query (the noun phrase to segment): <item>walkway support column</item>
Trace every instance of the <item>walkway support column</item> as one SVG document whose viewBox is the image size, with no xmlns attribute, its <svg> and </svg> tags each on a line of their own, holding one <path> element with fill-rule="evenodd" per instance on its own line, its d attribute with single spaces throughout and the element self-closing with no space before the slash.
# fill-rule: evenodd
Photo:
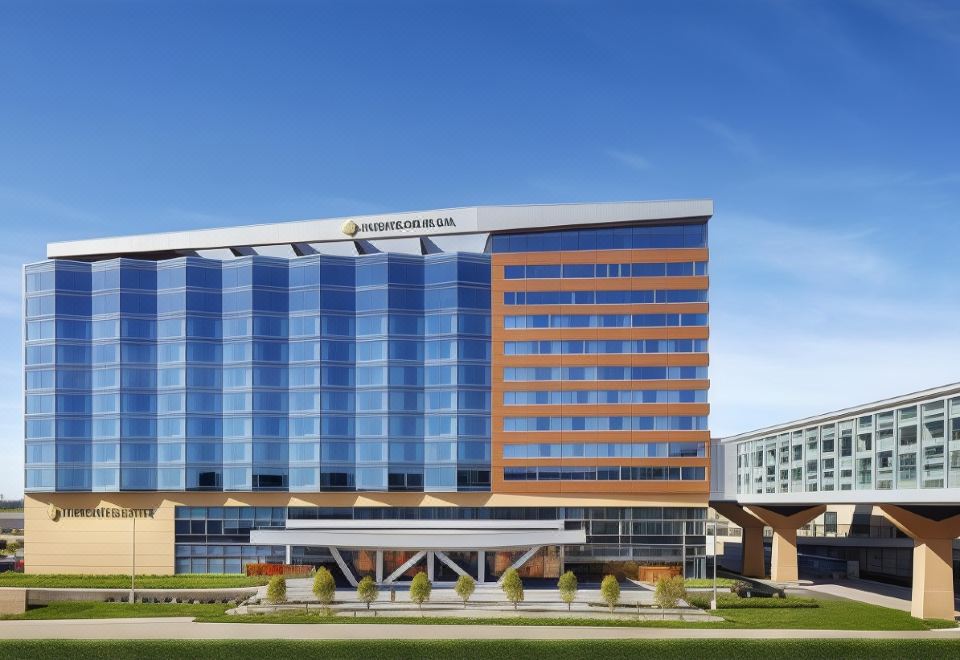
<svg viewBox="0 0 960 660">
<path fill-rule="evenodd" d="M 751 514 L 773 529 L 771 565 L 771 581 L 785 583 L 798 582 L 797 531 L 800 527 L 807 524 L 827 510 L 825 505 L 811 506 L 749 506 L 745 507 Z"/>
<path fill-rule="evenodd" d="M 710 504 L 714 510 L 738 526 L 742 528 L 742 560 L 740 573 L 747 577 L 763 578 L 766 574 L 765 570 L 763 536 L 764 523 L 734 502 L 714 502 Z"/>
<path fill-rule="evenodd" d="M 911 615 L 915 617 L 955 620 L 953 579 L 953 542 L 960 534 L 960 506 L 904 505 L 880 504 L 879 508 L 890 521 L 914 541 Z"/>
</svg>

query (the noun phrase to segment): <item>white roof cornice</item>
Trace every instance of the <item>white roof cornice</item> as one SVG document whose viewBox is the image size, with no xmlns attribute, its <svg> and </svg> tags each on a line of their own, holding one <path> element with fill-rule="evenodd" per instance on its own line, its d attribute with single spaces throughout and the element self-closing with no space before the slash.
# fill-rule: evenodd
<svg viewBox="0 0 960 660">
<path fill-rule="evenodd" d="M 290 244 L 303 244 L 405 237 L 425 237 L 464 234 L 479 234 L 520 230 L 677 220 L 687 218 L 709 218 L 713 213 L 713 200 L 690 200 L 505 206 L 483 206 L 284 222 L 58 242 L 47 244 L 47 258 L 84 259 L 204 250 Z"/>
<path fill-rule="evenodd" d="M 827 423 L 892 408 L 944 397 L 949 397 L 960 394 L 960 382 L 946 385 L 860 405 L 788 422 L 722 438 L 718 441 L 722 443 L 739 442 L 761 436 L 771 435 L 808 426 Z"/>
</svg>

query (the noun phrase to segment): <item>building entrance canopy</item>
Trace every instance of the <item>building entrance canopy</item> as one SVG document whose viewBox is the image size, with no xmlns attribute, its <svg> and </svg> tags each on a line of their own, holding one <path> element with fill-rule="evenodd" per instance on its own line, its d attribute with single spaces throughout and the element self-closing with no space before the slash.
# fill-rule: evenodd
<svg viewBox="0 0 960 660">
<path fill-rule="evenodd" d="M 433 579 L 435 557 L 458 575 L 468 575 L 467 570 L 452 559 L 447 553 L 478 553 L 478 580 L 484 582 L 484 556 L 487 551 L 524 551 L 511 565 L 519 569 L 545 546 L 561 546 L 565 544 L 584 544 L 586 539 L 584 530 L 564 530 L 562 521 L 458 521 L 414 520 L 408 521 L 358 520 L 288 520 L 286 529 L 251 530 L 251 544 L 286 545 L 289 563 L 291 546 L 326 547 L 350 584 L 356 586 L 358 577 L 340 551 L 357 551 L 374 554 L 376 582 L 390 585 L 421 561 L 426 561 L 428 576 Z M 412 553 L 404 563 L 387 575 L 384 570 L 384 554 L 398 551 Z"/>
<path fill-rule="evenodd" d="M 562 522 L 548 521 L 308 521 L 289 520 L 286 529 L 251 530 L 251 543 L 268 545 L 320 546 L 368 550 L 414 550 L 431 549 L 472 551 L 494 549 L 515 549 L 546 545 L 584 544 L 586 539 L 584 530 L 564 530 Z"/>
</svg>

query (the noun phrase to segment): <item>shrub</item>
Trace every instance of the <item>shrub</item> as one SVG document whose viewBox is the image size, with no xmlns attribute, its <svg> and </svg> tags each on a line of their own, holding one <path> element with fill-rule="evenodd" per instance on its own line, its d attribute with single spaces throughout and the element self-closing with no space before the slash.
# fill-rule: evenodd
<svg viewBox="0 0 960 660">
<path fill-rule="evenodd" d="M 10 552 L 11 554 L 15 554 L 21 547 L 20 541 L 12 540 L 6 543 L 6 550 Z"/>
<path fill-rule="evenodd" d="M 620 599 L 620 586 L 616 577 L 612 575 L 607 575 L 602 579 L 600 590 L 601 596 L 605 603 L 609 606 L 611 613 L 613 612 Z"/>
<path fill-rule="evenodd" d="M 306 577 L 310 575 L 312 567 L 308 565 L 293 565 L 273 563 L 258 563 L 252 562 L 246 564 L 245 568 L 247 576 L 267 576 L 280 575 L 292 577 Z"/>
<path fill-rule="evenodd" d="M 730 592 L 741 598 L 745 598 L 752 588 L 752 584 L 741 580 L 736 580 L 730 587 Z"/>
<path fill-rule="evenodd" d="M 516 570 L 511 567 L 504 572 L 502 579 L 501 586 L 507 598 L 514 606 L 516 611 L 518 603 L 524 601 L 524 589 L 522 580 Z"/>
<path fill-rule="evenodd" d="M 366 604 L 368 611 L 370 608 L 371 603 L 377 600 L 379 593 L 375 580 L 369 574 L 361 579 L 357 586 L 357 593 L 358 599 Z"/>
<path fill-rule="evenodd" d="M 413 578 L 410 587 L 410 599 L 419 606 L 422 615 L 422 604 L 429 600 L 432 590 L 432 584 L 425 573 L 421 571 Z"/>
<path fill-rule="evenodd" d="M 468 575 L 461 575 L 456 582 L 454 589 L 458 596 L 463 600 L 464 608 L 475 590 L 476 584 L 473 578 Z"/>
<path fill-rule="evenodd" d="M 758 598 L 742 599 L 731 595 L 719 597 L 717 603 L 718 609 L 803 609 L 820 607 L 819 603 L 814 599 L 791 597 L 773 599 L 769 598 Z M 687 599 L 692 606 L 706 610 L 709 606 L 709 599 L 704 595 L 694 595 Z"/>
<path fill-rule="evenodd" d="M 320 567 L 316 572 L 313 584 L 313 593 L 321 604 L 328 606 L 334 601 L 336 586 L 333 576 L 326 567 Z"/>
<path fill-rule="evenodd" d="M 282 603 L 286 601 L 286 579 L 281 575 L 275 575 L 269 580 L 267 591 L 267 599 L 270 603 L 277 604 Z"/>
<path fill-rule="evenodd" d="M 558 587 L 560 594 L 561 600 L 568 605 L 568 611 L 570 611 L 572 602 L 575 600 L 578 590 L 578 580 L 572 571 L 568 571 L 559 578 Z"/>
<path fill-rule="evenodd" d="M 669 578 L 662 578 L 657 582 L 654 599 L 658 606 L 665 609 L 675 608 L 679 601 L 686 598 L 686 590 L 682 576 L 674 576 Z"/>
</svg>

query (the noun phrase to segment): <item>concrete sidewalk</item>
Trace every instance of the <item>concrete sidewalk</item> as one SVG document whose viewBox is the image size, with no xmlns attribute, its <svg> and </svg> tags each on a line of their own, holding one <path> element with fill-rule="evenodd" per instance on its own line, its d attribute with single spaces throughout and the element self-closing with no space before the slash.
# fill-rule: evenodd
<svg viewBox="0 0 960 660">
<path fill-rule="evenodd" d="M 909 612 L 911 608 L 912 593 L 910 588 L 865 580 L 855 579 L 845 579 L 822 583 L 812 583 L 789 589 L 790 594 L 803 595 L 807 591 L 812 597 L 822 594 Z M 960 614 L 955 611 L 955 615 Z"/>
<path fill-rule="evenodd" d="M 142 618 L 128 619 L 0 621 L 0 639 L 270 639 L 337 640 L 401 639 L 414 640 L 450 639 L 483 640 L 523 639 L 532 640 L 585 639 L 788 639 L 960 639 L 960 629 L 929 631 L 855 631 L 776 629 L 703 629 L 588 627 L 582 626 L 526 626 L 354 624 L 265 624 L 195 623 L 189 618 Z"/>
</svg>

